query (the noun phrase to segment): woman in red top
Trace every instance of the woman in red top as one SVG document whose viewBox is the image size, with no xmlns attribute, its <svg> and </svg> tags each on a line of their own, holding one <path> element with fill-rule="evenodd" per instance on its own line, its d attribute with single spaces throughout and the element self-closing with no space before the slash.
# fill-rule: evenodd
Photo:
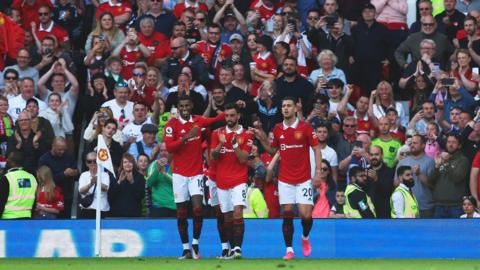
<svg viewBox="0 0 480 270">
<path fill-rule="evenodd" d="M 60 187 L 55 186 L 52 173 L 49 167 L 45 166 L 41 166 L 37 171 L 37 177 L 38 185 L 36 193 L 36 206 L 34 212 L 34 219 L 56 219 L 59 213 L 64 210 L 64 198 Z"/>
<path fill-rule="evenodd" d="M 453 76 L 457 78 L 465 89 L 474 95 L 475 95 L 476 87 L 478 83 L 478 74 L 474 75 L 472 71 L 471 61 L 471 57 L 467 49 L 458 49 L 455 56 L 456 60 L 456 65 L 455 69 L 453 64 L 452 69 Z"/>
</svg>

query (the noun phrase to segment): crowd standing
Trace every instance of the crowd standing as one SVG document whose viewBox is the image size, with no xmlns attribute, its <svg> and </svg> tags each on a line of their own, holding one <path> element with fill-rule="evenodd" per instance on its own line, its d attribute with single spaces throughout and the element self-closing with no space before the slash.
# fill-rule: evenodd
<svg viewBox="0 0 480 270">
<path fill-rule="evenodd" d="M 407 25 L 407 0 L 4 0 L 0 10 L 21 27 L 25 45 L 12 57 L 6 57 L 0 71 L 0 214 L 2 218 L 32 218 L 43 219 L 72 218 L 72 203 L 79 218 L 94 218 L 97 203 L 92 194 L 100 187 L 102 217 L 176 217 L 184 250 L 182 258 L 199 257 L 198 241 L 204 217 L 217 217 L 223 256 L 229 256 L 229 241 L 234 257 L 240 257 L 244 227 L 243 218 L 282 218 L 288 258 L 294 258 L 291 247 L 294 217 L 302 218 L 302 245 L 308 241 L 312 218 L 476 218 L 480 197 L 480 74 L 480 0 L 445 0 L 435 7 L 430 0 L 417 0 L 417 21 Z M 97 170 L 97 137 L 102 135 L 109 149 L 116 175 Z M 304 199 L 287 198 L 284 191 L 293 185 Z M 193 240 L 190 252 L 187 220 L 193 218 Z M 293 156 L 284 154 L 291 148 L 306 148 Z M 297 141 L 300 145 L 283 143 L 283 139 Z"/>
</svg>

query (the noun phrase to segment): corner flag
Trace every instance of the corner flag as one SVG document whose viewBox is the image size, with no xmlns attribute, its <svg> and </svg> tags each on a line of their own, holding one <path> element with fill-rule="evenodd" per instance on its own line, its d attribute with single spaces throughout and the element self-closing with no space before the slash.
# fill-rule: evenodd
<svg viewBox="0 0 480 270">
<path fill-rule="evenodd" d="M 106 169 L 112 173 L 115 177 L 115 173 L 113 167 L 111 156 L 109 152 L 109 150 L 104 140 L 103 135 L 99 134 L 98 136 L 97 145 L 97 157 L 96 161 L 98 165 Z"/>
</svg>

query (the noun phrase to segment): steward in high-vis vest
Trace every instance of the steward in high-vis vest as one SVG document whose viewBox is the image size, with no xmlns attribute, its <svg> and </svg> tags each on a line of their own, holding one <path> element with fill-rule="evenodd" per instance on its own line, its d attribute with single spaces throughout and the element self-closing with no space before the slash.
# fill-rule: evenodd
<svg viewBox="0 0 480 270">
<path fill-rule="evenodd" d="M 8 157 L 7 166 L 10 168 L 5 175 L 0 178 L 0 215 L 1 219 L 28 219 L 32 217 L 32 210 L 35 203 L 35 198 L 37 186 L 37 182 L 34 176 L 26 171 L 19 167 L 23 162 L 23 157 L 21 153 L 17 152 L 11 152 Z"/>
<path fill-rule="evenodd" d="M 365 170 L 358 166 L 350 168 L 349 175 L 351 182 L 346 188 L 345 195 L 345 200 L 344 213 L 347 218 L 375 218 L 375 211 L 374 206 L 370 198 L 365 191 L 367 184 L 367 176 Z"/>
<path fill-rule="evenodd" d="M 246 199 L 246 206 L 243 211 L 243 218 L 268 218 L 268 210 L 267 205 L 261 190 L 253 184 L 247 188 Z"/>
<path fill-rule="evenodd" d="M 391 197 L 390 204 L 391 202 L 391 218 L 419 218 L 419 213 L 418 204 L 411 190 L 415 183 L 413 177 L 412 170 L 410 166 L 401 166 L 397 168 L 397 173 L 400 184 L 395 190 Z"/>
</svg>

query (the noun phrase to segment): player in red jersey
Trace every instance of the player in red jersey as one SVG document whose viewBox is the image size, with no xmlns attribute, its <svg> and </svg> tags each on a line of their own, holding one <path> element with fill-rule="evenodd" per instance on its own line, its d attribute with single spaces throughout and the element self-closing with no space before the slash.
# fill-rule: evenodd
<svg viewBox="0 0 480 270">
<path fill-rule="evenodd" d="M 188 201 L 191 197 L 193 209 L 193 237 L 192 242 L 193 258 L 197 259 L 200 258 L 199 251 L 199 244 L 198 240 L 200 236 L 203 221 L 202 212 L 203 190 L 203 164 L 202 157 L 203 153 L 200 129 L 224 118 L 223 112 L 214 118 L 205 118 L 200 116 L 192 115 L 193 101 L 188 95 L 182 95 L 178 100 L 179 117 L 170 119 L 165 126 L 165 133 L 164 140 L 168 152 L 172 154 L 172 180 L 173 184 L 174 200 L 177 206 L 177 222 L 179 232 L 183 246 L 183 255 L 178 259 L 188 259 L 192 258 L 192 252 L 189 245 L 187 214 Z"/>
<path fill-rule="evenodd" d="M 224 228 L 226 236 L 230 238 L 231 247 L 233 248 L 229 258 L 241 258 L 241 246 L 243 241 L 244 231 L 243 209 L 246 205 L 246 194 L 248 175 L 248 167 L 247 160 L 253 144 L 253 135 L 242 127 L 238 122 L 240 118 L 240 108 L 235 104 L 227 104 L 225 107 L 225 119 L 228 126 L 218 129 L 212 134 L 211 147 L 211 154 L 212 158 L 217 160 L 216 167 L 217 171 L 216 175 L 217 179 L 218 195 L 221 210 L 224 215 Z"/>
<path fill-rule="evenodd" d="M 274 135 L 273 145 L 269 145 L 267 137 L 264 132 L 258 129 L 253 129 L 255 135 L 260 141 L 265 150 L 273 155 L 278 149 L 280 152 L 280 169 L 278 179 L 279 200 L 283 210 L 283 230 L 284 238 L 287 249 L 284 259 L 294 259 L 294 252 L 292 246 L 293 229 L 294 205 L 297 204 L 303 229 L 302 240 L 302 248 L 304 256 L 309 256 L 311 252 L 311 246 L 308 236 L 313 224 L 312 216 L 313 200 L 313 192 L 310 168 L 309 148 L 312 147 L 315 153 L 315 160 L 316 168 L 314 177 L 316 181 L 320 181 L 320 173 L 322 157 L 321 152 L 317 138 L 313 129 L 307 122 L 301 121 L 296 117 L 296 100 L 292 97 L 285 97 L 282 101 L 282 113 L 284 118 L 283 122 L 276 125 L 273 131 Z"/>
</svg>

